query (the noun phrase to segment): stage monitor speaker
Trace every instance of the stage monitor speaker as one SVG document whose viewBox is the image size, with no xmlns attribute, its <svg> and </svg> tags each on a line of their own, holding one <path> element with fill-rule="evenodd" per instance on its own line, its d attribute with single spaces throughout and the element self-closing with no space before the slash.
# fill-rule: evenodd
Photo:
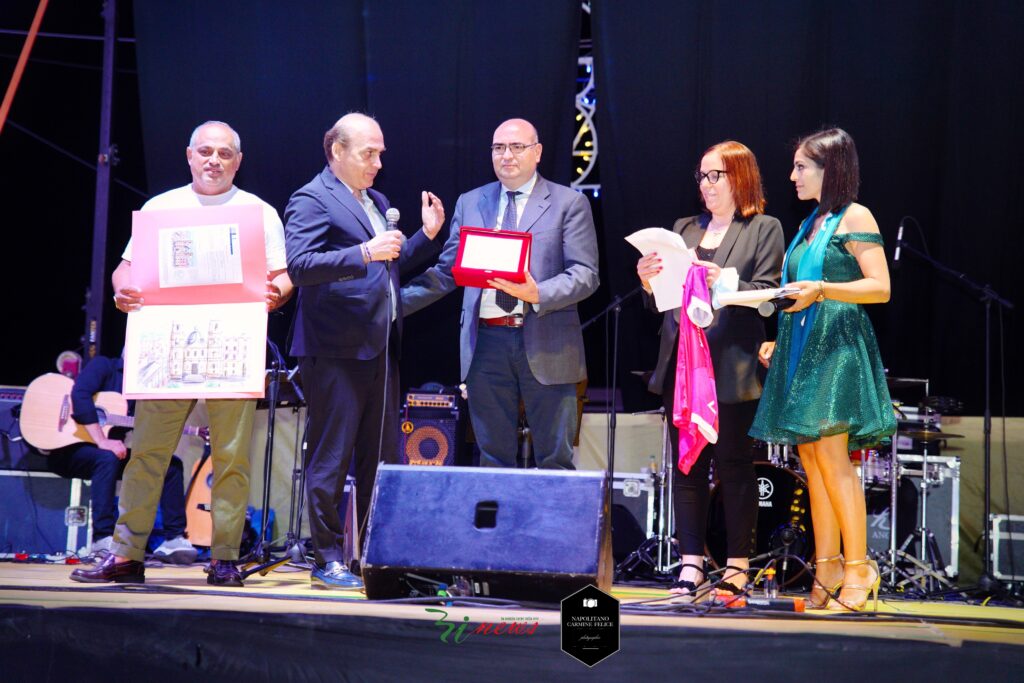
<svg viewBox="0 0 1024 683">
<path fill-rule="evenodd" d="M 470 595 L 554 603 L 591 583 L 606 591 L 610 590 L 613 571 L 609 525 L 605 507 L 606 480 L 600 472 L 451 467 L 432 468 L 384 465 L 378 469 L 362 563 L 362 574 L 369 599 L 385 599 L 436 594 L 440 584 L 459 586 Z"/>
<path fill-rule="evenodd" d="M 0 386 L 0 468 L 13 470 L 34 471 L 44 471 L 48 469 L 45 457 L 22 438 L 19 422 L 20 413 L 25 391 L 25 387 L 9 386 Z"/>
</svg>

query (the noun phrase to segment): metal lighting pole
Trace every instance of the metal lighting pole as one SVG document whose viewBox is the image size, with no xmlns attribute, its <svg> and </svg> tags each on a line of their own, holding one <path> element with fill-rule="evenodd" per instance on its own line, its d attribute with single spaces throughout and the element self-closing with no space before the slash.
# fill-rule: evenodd
<svg viewBox="0 0 1024 683">
<path fill-rule="evenodd" d="M 97 167 L 94 218 L 91 280 L 85 303 L 86 323 L 83 345 L 85 349 L 84 360 L 86 364 L 99 353 L 102 334 L 102 324 L 106 287 L 108 281 L 105 262 L 107 239 L 111 166 L 116 164 L 116 146 L 112 146 L 110 141 L 116 32 L 116 0 L 104 0 L 103 13 L 105 22 L 102 77 L 100 134 Z"/>
</svg>

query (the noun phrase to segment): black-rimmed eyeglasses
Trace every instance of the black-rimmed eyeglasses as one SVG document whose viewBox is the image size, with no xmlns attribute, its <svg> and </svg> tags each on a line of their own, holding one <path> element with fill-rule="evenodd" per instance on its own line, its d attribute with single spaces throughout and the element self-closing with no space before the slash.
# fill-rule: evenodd
<svg viewBox="0 0 1024 683">
<path fill-rule="evenodd" d="M 716 184 L 722 175 L 727 174 L 727 171 L 723 170 L 711 170 L 705 173 L 703 173 L 698 170 L 694 172 L 694 177 L 698 185 L 706 178 L 711 185 Z"/>
<path fill-rule="evenodd" d="M 527 149 L 539 144 L 537 143 L 526 144 L 524 143 L 495 143 L 490 146 L 493 156 L 503 156 L 507 148 L 509 150 L 516 156 L 522 155 Z"/>
</svg>

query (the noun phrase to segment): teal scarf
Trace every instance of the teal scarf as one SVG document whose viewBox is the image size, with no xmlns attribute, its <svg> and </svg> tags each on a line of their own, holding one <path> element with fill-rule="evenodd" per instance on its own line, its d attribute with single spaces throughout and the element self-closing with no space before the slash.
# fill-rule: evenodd
<svg viewBox="0 0 1024 683">
<path fill-rule="evenodd" d="M 797 281 L 815 281 L 822 280 L 824 253 L 849 205 L 836 212 L 827 215 L 823 224 L 801 257 L 797 269 Z M 792 315 L 794 319 L 791 332 L 786 385 L 788 390 L 814 322 L 819 305 L 814 303 L 807 308 L 794 314 L 782 313 L 780 315 Z M 805 239 L 811 229 L 818 214 L 818 207 L 803 222 L 796 236 L 787 249 L 782 270 L 782 287 L 788 283 L 788 264 L 792 253 L 798 244 Z"/>
</svg>

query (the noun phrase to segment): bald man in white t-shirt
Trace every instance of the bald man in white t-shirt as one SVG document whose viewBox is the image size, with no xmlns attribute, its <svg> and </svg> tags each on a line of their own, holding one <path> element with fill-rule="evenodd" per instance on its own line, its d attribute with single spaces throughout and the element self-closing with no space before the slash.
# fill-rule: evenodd
<svg viewBox="0 0 1024 683">
<path fill-rule="evenodd" d="M 123 475 L 118 518 L 110 554 L 98 567 L 73 571 L 72 580 L 94 583 L 144 583 L 145 544 L 152 528 L 164 473 L 188 417 L 197 402 L 193 399 L 139 400 L 136 407 L 133 455 Z M 243 158 L 238 134 L 226 123 L 209 121 L 196 128 L 185 151 L 192 175 L 192 184 L 157 195 L 142 206 L 142 211 L 228 205 L 259 204 L 263 207 L 267 268 L 267 305 L 270 312 L 286 303 L 294 288 L 287 273 L 283 225 L 275 209 L 261 199 L 234 186 L 233 181 Z M 249 492 L 249 451 L 256 401 L 247 399 L 207 399 L 214 475 L 212 490 L 213 535 L 211 548 L 212 566 L 207 578 L 211 585 L 242 586 L 241 573 L 236 569 Z M 112 277 L 117 308 L 125 313 L 141 309 L 146 294 L 131 284 L 131 244 L 130 240 Z"/>
</svg>

